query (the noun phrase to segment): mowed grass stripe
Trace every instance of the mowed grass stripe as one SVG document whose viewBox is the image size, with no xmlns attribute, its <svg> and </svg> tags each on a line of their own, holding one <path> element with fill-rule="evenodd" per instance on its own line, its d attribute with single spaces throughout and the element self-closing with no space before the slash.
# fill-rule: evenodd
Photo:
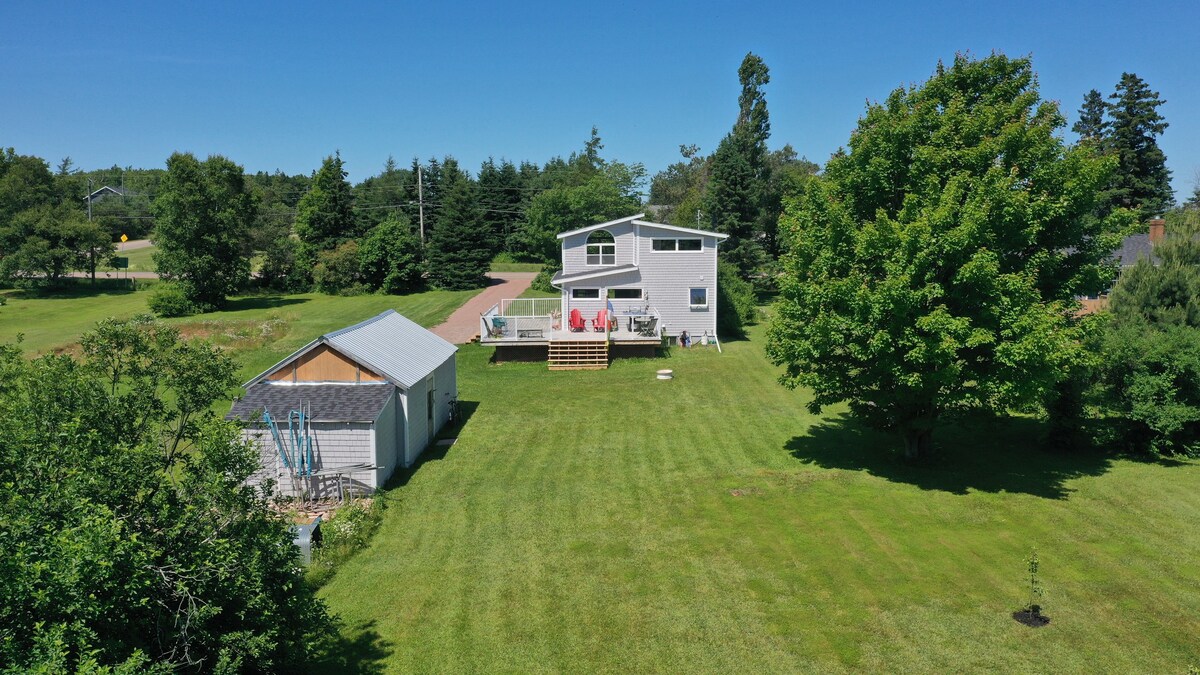
<svg viewBox="0 0 1200 675">
<path fill-rule="evenodd" d="M 836 409 L 819 418 L 804 411 L 805 393 L 784 390 L 754 340 L 727 343 L 724 350 L 675 350 L 668 360 L 616 362 L 607 372 L 547 373 L 543 364 L 490 364 L 490 349 L 470 345 L 459 353 L 461 399 L 480 404 L 445 457 L 427 462 L 387 496 L 395 501 L 373 546 L 349 562 L 321 593 L 352 625 L 368 623 L 390 647 L 382 665 L 387 672 L 466 670 L 533 671 L 944 671 L 948 670 L 1179 671 L 1197 659 L 1195 616 L 1200 616 L 1195 527 L 1200 467 L 1050 456 L 1036 450 L 1036 422 L 968 418 L 938 431 L 942 455 L 929 466 L 910 467 L 888 455 L 896 440 L 858 428 Z M 1051 626 L 1035 632 L 1007 616 L 1023 601 L 1024 558 L 1033 546 L 1041 553 Z M 652 378 L 659 366 L 677 370 L 671 383 Z"/>
</svg>

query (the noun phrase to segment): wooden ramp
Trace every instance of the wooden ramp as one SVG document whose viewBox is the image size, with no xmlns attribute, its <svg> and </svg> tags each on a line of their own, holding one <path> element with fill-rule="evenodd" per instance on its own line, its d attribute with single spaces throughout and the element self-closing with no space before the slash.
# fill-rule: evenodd
<svg viewBox="0 0 1200 675">
<path fill-rule="evenodd" d="M 590 370 L 607 369 L 609 362 L 609 346 L 607 340 L 551 340 L 548 344 L 548 360 L 549 370 Z"/>
</svg>

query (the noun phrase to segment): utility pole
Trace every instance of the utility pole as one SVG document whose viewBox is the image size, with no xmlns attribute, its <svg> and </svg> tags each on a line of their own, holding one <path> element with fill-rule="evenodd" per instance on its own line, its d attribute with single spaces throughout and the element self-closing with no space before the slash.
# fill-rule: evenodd
<svg viewBox="0 0 1200 675">
<path fill-rule="evenodd" d="M 418 181 L 419 211 L 419 217 L 420 237 L 423 244 L 425 241 L 424 215 L 423 204 L 423 180 L 421 167 L 418 163 L 418 171 L 417 175 Z"/>
<path fill-rule="evenodd" d="M 89 222 L 92 221 L 92 193 L 93 179 L 88 177 L 88 186 L 89 192 L 86 198 L 87 199 L 88 213 L 88 218 Z"/>
</svg>

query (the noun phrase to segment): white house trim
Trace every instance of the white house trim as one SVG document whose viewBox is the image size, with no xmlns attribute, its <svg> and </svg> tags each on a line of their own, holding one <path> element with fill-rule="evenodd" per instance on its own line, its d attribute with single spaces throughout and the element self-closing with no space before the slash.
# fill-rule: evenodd
<svg viewBox="0 0 1200 675">
<path fill-rule="evenodd" d="M 634 215 L 576 229 L 558 234 L 557 238 L 561 240 L 574 235 L 586 233 L 599 229 L 604 229 L 608 227 L 642 218 L 647 214 L 640 213 Z"/>
<path fill-rule="evenodd" d="M 721 240 L 727 239 L 730 235 L 713 231 L 703 230 L 641 220 L 636 218 L 632 223 L 636 226 L 646 225 L 653 228 L 688 234 L 701 237 L 707 236 L 711 236 Z M 650 238 L 662 238 L 652 236 Z"/>
</svg>

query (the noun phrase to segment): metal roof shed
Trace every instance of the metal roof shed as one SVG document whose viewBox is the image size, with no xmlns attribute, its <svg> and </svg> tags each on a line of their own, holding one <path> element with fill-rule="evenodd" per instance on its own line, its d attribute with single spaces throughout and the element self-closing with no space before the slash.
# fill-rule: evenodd
<svg viewBox="0 0 1200 675">
<path fill-rule="evenodd" d="M 355 476 L 355 488 L 369 490 L 382 486 L 397 468 L 411 466 L 449 419 L 451 402 L 458 397 L 454 356 L 458 348 L 391 309 L 375 317 L 346 328 L 320 336 L 246 383 L 246 395 L 235 402 L 227 418 L 242 420 L 246 437 L 259 445 L 262 471 L 254 480 L 274 479 L 284 495 L 300 490 L 319 497 L 328 495 L 333 482 L 322 478 L 340 467 L 371 465 L 379 468 Z M 287 454 L 293 433 L 285 427 L 294 411 L 304 411 L 305 425 L 299 434 L 313 440 L 312 460 L 302 466 L 300 480 L 288 479 L 296 472 Z M 277 421 L 278 434 L 272 433 L 262 413 Z"/>
</svg>

